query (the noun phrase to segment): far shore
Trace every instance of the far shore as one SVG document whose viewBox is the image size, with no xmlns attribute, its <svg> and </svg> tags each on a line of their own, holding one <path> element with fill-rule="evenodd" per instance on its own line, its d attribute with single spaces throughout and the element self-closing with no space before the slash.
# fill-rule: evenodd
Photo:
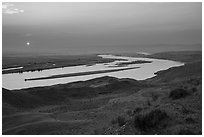
<svg viewBox="0 0 204 137">
<path fill-rule="evenodd" d="M 16 56 L 8 57 L 3 57 L 2 62 L 3 60 L 2 68 L 7 70 L 2 71 L 2 74 L 17 73 L 30 72 L 37 71 L 41 71 L 49 69 L 53 69 L 60 68 L 76 66 L 83 65 L 87 65 L 89 66 L 101 63 L 108 63 L 113 62 L 117 60 L 124 60 L 122 59 L 115 59 L 103 58 L 96 55 L 86 55 L 70 56 L 66 55 L 68 56 L 49 56 L 43 57 L 39 56 L 35 57 L 20 57 Z M 19 69 L 9 69 L 11 68 L 15 68 L 18 67 L 23 67 Z"/>
</svg>

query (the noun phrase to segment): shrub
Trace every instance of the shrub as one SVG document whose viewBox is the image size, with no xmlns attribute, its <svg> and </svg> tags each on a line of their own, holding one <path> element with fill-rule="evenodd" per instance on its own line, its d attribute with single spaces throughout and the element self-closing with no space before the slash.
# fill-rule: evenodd
<svg viewBox="0 0 204 137">
<path fill-rule="evenodd" d="M 190 124 L 193 123 L 195 123 L 194 119 L 190 117 L 189 117 L 185 119 L 186 122 Z"/>
<path fill-rule="evenodd" d="M 158 109 L 154 109 L 156 110 L 152 110 L 151 112 L 144 114 L 140 114 L 136 115 L 134 120 L 135 128 L 139 128 L 141 130 L 146 131 L 147 129 L 155 127 L 159 125 L 161 121 L 167 118 L 168 118 L 168 116 L 165 111 L 162 111 Z"/>
<path fill-rule="evenodd" d="M 125 123 L 126 122 L 125 117 L 121 116 L 118 116 L 117 121 L 118 121 L 118 125 L 121 126 L 123 126 Z"/>
<path fill-rule="evenodd" d="M 192 90 L 192 92 L 196 92 L 197 90 L 198 89 L 194 87 L 190 90 Z"/>
<path fill-rule="evenodd" d="M 131 110 L 127 110 L 126 113 L 128 116 L 132 116 L 133 112 Z"/>
<path fill-rule="evenodd" d="M 149 99 L 148 99 L 146 103 L 147 103 L 147 106 L 151 106 L 151 103 Z"/>
<path fill-rule="evenodd" d="M 94 128 L 94 133 L 92 134 L 96 135 L 100 135 L 100 134 L 99 130 L 95 129 Z"/>
<path fill-rule="evenodd" d="M 118 123 L 119 126 L 123 126 L 126 122 L 125 117 L 121 116 L 116 117 L 118 118 L 112 120 L 111 123 L 114 124 Z"/>
<path fill-rule="evenodd" d="M 137 108 L 133 111 L 134 114 L 138 113 L 142 111 L 142 108 L 139 107 Z"/>
<path fill-rule="evenodd" d="M 181 129 L 178 134 L 181 135 L 194 135 L 196 134 L 191 131 L 192 130 L 186 129 Z"/>
<path fill-rule="evenodd" d="M 179 89 L 172 90 L 170 93 L 169 97 L 173 99 L 177 99 L 185 97 L 186 96 L 190 94 L 185 90 L 181 88 L 177 88 Z"/>
<path fill-rule="evenodd" d="M 111 122 L 114 126 L 117 122 L 117 119 L 112 119 Z"/>
<path fill-rule="evenodd" d="M 151 97 L 153 101 L 156 101 L 157 100 L 159 96 L 153 92 L 151 92 Z"/>
</svg>

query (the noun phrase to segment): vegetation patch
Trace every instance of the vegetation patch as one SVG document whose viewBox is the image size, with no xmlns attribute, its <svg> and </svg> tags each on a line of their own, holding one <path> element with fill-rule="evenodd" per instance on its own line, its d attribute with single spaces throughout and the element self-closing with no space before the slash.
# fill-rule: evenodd
<svg viewBox="0 0 204 137">
<path fill-rule="evenodd" d="M 151 112 L 145 114 L 141 114 L 141 113 L 137 115 L 135 115 L 134 122 L 135 128 L 139 128 L 140 130 L 145 131 L 151 128 L 153 128 L 157 127 L 160 123 L 162 121 L 168 118 L 168 116 L 166 112 L 159 109 L 157 109 L 150 111 Z"/>
<path fill-rule="evenodd" d="M 195 135 L 195 133 L 188 129 L 182 129 L 177 133 L 180 135 Z"/>
<path fill-rule="evenodd" d="M 188 95 L 190 94 L 187 92 L 187 90 L 181 88 L 177 88 L 177 89 L 172 90 L 169 95 L 169 97 L 175 100 L 175 99 L 179 99 L 187 96 Z"/>
<path fill-rule="evenodd" d="M 126 122 L 126 121 L 125 117 L 121 116 L 116 117 L 118 118 L 112 120 L 111 122 L 112 124 L 116 124 L 117 122 L 118 126 L 122 127 L 120 126 L 123 126 Z"/>
</svg>

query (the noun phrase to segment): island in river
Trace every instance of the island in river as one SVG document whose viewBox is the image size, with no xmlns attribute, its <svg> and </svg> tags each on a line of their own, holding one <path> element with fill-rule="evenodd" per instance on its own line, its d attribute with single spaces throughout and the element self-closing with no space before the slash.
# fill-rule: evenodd
<svg viewBox="0 0 204 137">
<path fill-rule="evenodd" d="M 115 65 L 119 67 L 123 66 L 127 66 L 133 64 L 141 64 L 148 63 L 152 63 L 152 61 L 140 60 L 136 60 L 138 61 L 126 62 L 118 63 Z"/>
<path fill-rule="evenodd" d="M 53 79 L 67 77 L 82 76 L 96 74 L 98 74 L 112 72 L 123 71 L 125 70 L 136 69 L 140 67 L 129 67 L 131 68 L 116 69 L 106 70 L 92 71 L 86 72 L 72 73 L 68 74 L 54 75 L 46 77 L 34 78 L 29 79 L 25 79 L 25 81 L 38 80 Z"/>
</svg>

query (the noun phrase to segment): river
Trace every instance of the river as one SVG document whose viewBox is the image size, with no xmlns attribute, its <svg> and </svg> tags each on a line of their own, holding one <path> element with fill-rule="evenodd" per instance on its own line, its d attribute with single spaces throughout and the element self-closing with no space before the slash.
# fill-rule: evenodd
<svg viewBox="0 0 204 137">
<path fill-rule="evenodd" d="M 70 83 L 71 82 L 88 80 L 91 79 L 104 76 L 110 76 L 120 78 L 131 78 L 137 80 L 144 80 L 148 78 L 154 77 L 155 75 L 154 73 L 159 71 L 161 70 L 165 70 L 172 67 L 180 66 L 184 65 L 184 63 L 168 60 L 157 59 L 149 58 L 126 57 L 123 56 L 107 55 L 97 55 L 104 58 L 119 59 L 126 59 L 124 60 L 119 60 L 109 63 L 103 63 L 97 64 L 90 66 L 84 65 L 68 67 L 61 68 L 49 69 L 38 72 L 39 71 L 31 72 L 16 73 L 4 74 L 2 76 L 2 87 L 10 90 L 27 88 L 44 86 L 48 86 L 58 84 Z M 107 70 L 118 69 L 126 68 L 130 68 L 131 67 L 138 67 L 140 68 L 131 69 L 120 71 L 111 72 L 98 74 L 94 74 L 81 76 L 66 77 L 60 78 L 37 80 L 25 81 L 25 79 L 30 79 L 44 77 L 48 77 L 54 75 L 66 74 L 77 73 L 93 71 Z M 152 61 L 151 63 L 135 64 L 130 64 L 126 66 L 117 66 L 116 64 L 124 62 L 130 62 L 137 61 L 139 60 Z"/>
</svg>

